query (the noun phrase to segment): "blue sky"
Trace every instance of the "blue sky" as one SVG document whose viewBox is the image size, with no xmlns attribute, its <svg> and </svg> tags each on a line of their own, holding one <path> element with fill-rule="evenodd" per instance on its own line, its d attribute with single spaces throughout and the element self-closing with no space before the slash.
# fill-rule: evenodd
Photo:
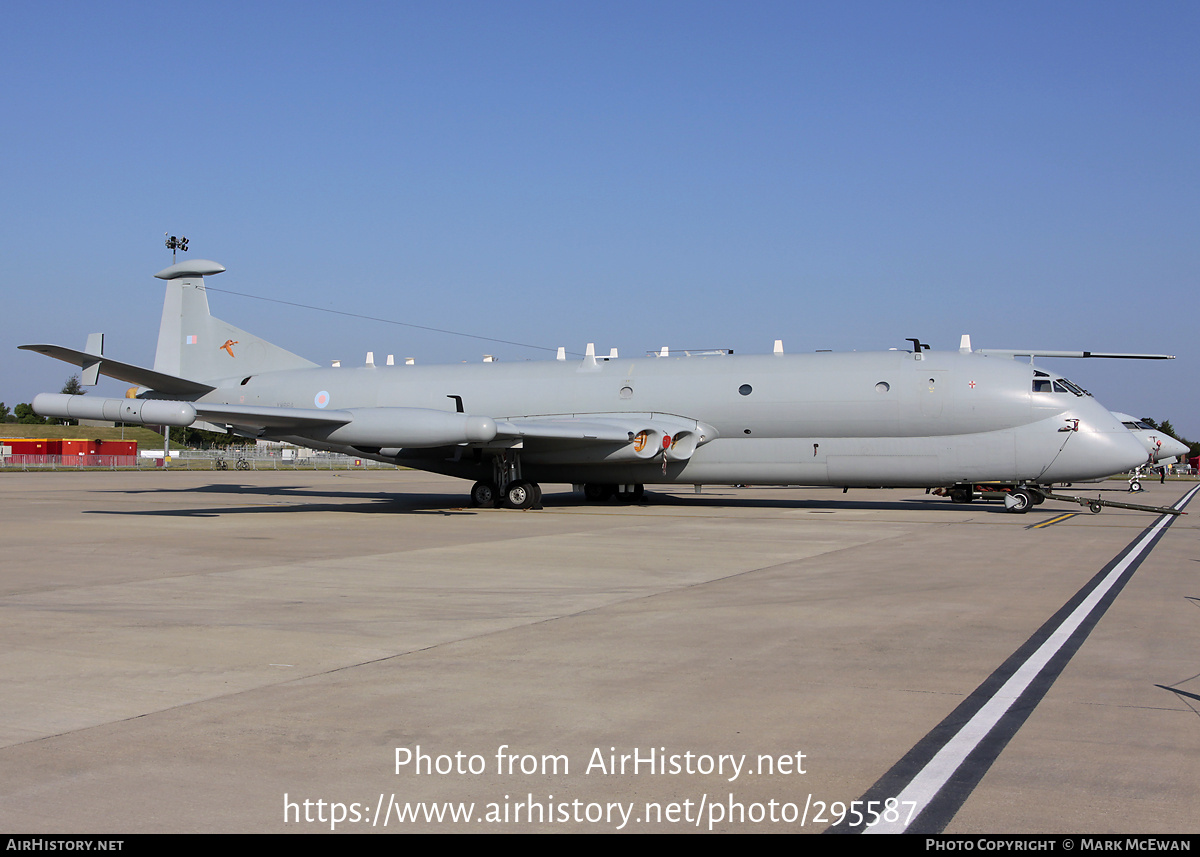
<svg viewBox="0 0 1200 857">
<path fill-rule="evenodd" d="M 1173 363 L 1046 361 L 1115 409 L 1172 421 L 1183 434 L 1200 439 L 1200 411 L 1191 384 L 1200 347 L 1193 332 L 1200 227 L 1200 7 L 1193 3 L 711 2 L 133 3 L 9 3 L 0 32 L 3 312 L 0 316 L 0 399 L 11 405 L 61 386 L 71 367 L 14 349 L 23 342 L 53 342 L 81 348 L 88 332 L 103 329 L 111 357 L 151 363 L 163 286 L 152 274 L 172 263 L 162 233 L 188 235 L 192 255 L 226 265 L 212 287 L 580 353 L 587 341 L 630 357 L 661 346 L 767 352 L 777 337 L 792 351 L 902 348 L 910 335 L 947 349 L 969 332 L 976 346 L 1170 352 Z M 212 293 L 213 313 L 317 361 L 360 362 L 367 351 L 430 362 L 543 359 L 548 353 Z"/>
</svg>

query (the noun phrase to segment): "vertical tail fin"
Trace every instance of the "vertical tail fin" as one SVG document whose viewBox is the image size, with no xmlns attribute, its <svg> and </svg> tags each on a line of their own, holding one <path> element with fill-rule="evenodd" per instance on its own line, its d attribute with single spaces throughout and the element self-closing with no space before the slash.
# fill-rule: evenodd
<svg viewBox="0 0 1200 857">
<path fill-rule="evenodd" d="M 221 379 L 289 369 L 314 368 L 316 364 L 210 315 L 203 277 L 223 272 L 226 268 L 210 260 L 192 259 L 172 266 L 154 275 L 167 282 L 154 367 L 155 371 L 195 381 L 210 382 Z"/>
</svg>

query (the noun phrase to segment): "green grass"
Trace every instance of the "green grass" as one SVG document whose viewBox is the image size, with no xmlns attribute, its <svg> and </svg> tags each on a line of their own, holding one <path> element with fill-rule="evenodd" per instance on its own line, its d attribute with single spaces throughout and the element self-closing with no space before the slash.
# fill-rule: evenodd
<svg viewBox="0 0 1200 857">
<path fill-rule="evenodd" d="M 12 423 L 0 423 L 0 438 L 12 438 L 89 439 L 138 441 L 139 447 L 152 448 L 162 448 L 163 436 L 143 427 L 126 426 L 123 430 L 118 427 L 43 425 Z"/>
</svg>

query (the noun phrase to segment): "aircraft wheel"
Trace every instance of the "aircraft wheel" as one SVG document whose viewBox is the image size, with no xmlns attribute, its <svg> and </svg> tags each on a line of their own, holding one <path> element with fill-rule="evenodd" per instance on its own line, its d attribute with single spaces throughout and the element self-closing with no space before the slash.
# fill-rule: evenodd
<svg viewBox="0 0 1200 857">
<path fill-rule="evenodd" d="M 1015 489 L 1009 493 L 1005 503 L 1007 510 L 1016 513 L 1026 513 L 1032 504 L 1032 498 L 1030 493 L 1024 489 Z"/>
<path fill-rule="evenodd" d="M 504 505 L 511 509 L 527 509 L 533 506 L 536 498 L 536 489 L 533 482 L 522 480 L 510 484 L 505 492 L 504 499 Z"/>
<path fill-rule="evenodd" d="M 1039 491 L 1031 491 L 1031 501 L 1033 505 L 1041 505 L 1046 499 L 1044 495 Z"/>
<path fill-rule="evenodd" d="M 950 490 L 949 495 L 952 502 L 957 503 L 968 503 L 973 501 L 973 492 L 971 488 L 965 486 L 963 487 L 955 487 Z"/>
<path fill-rule="evenodd" d="M 616 490 L 616 496 L 619 502 L 634 503 L 641 501 L 644 496 L 644 486 L 641 484 L 635 484 L 628 490 Z"/>
<path fill-rule="evenodd" d="M 1092 514 L 1097 514 L 1101 512 L 1103 507 L 1101 503 L 1097 501 L 1092 501 L 1088 503 L 1088 507 Z"/>
<path fill-rule="evenodd" d="M 1130 482 L 1129 489 L 1130 493 L 1137 493 L 1143 490 L 1140 481 L 1134 480 Z"/>
<path fill-rule="evenodd" d="M 498 494 L 498 490 L 494 483 L 487 481 L 480 481 L 475 483 L 471 490 L 470 494 L 471 504 L 477 507 L 495 507 Z"/>
<path fill-rule="evenodd" d="M 614 493 L 614 488 L 611 484 L 595 483 L 587 483 L 584 487 L 584 494 L 586 499 L 592 502 L 601 502 L 606 501 L 612 497 Z"/>
</svg>

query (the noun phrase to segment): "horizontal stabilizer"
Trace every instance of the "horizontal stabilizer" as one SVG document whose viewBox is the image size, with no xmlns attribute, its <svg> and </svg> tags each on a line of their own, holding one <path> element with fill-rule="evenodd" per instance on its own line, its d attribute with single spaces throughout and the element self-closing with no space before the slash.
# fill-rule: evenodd
<svg viewBox="0 0 1200 857">
<path fill-rule="evenodd" d="M 21 345 L 19 348 L 43 354 L 86 369 L 98 367 L 100 374 L 151 389 L 162 394 L 184 396 L 198 396 L 213 391 L 214 387 L 175 376 L 162 373 L 146 368 L 109 359 L 100 355 L 79 351 L 61 346 L 45 344 Z"/>
</svg>

